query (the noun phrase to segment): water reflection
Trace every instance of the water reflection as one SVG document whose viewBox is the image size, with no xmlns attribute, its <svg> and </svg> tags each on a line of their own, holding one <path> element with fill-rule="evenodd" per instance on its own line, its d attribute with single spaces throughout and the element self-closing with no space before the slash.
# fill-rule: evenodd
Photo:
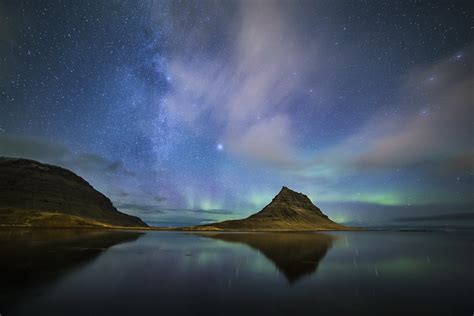
<svg viewBox="0 0 474 316">
<path fill-rule="evenodd" d="M 51 282 L 94 259 L 103 251 L 114 245 L 135 240 L 143 233 L 136 232 L 108 231 L 103 230 L 69 229 L 13 229 L 9 230 L 0 230 L 0 251 L 2 258 L 0 262 L 0 278 L 1 282 L 0 293 L 0 309 L 5 311 L 33 289 L 38 288 Z M 3 305 L 7 302 L 9 306 Z"/>
<path fill-rule="evenodd" d="M 65 233 L 51 232 L 20 234 L 13 238 L 7 234 L 0 234 L 0 247 L 2 252 L 0 271 L 0 293 L 6 295 L 15 288 L 18 292 L 14 304 L 6 297 L 0 297 L 0 314 L 9 316 L 40 315 L 208 315 L 471 315 L 473 310 L 473 256 L 474 234 L 440 233 L 362 232 L 343 232 L 322 234 L 280 233 L 211 233 L 196 235 L 188 233 L 162 232 L 148 232 L 135 241 L 108 248 L 112 245 L 137 238 L 138 234 L 130 233 L 93 231 L 86 234 L 82 231 Z M 43 278 L 48 282 L 37 282 Z"/>
<path fill-rule="evenodd" d="M 315 272 L 320 262 L 331 248 L 336 237 L 327 234 L 317 233 L 198 233 L 199 236 L 221 240 L 232 243 L 239 243 L 247 245 L 260 252 L 273 263 L 286 278 L 290 284 L 298 280 Z"/>
</svg>

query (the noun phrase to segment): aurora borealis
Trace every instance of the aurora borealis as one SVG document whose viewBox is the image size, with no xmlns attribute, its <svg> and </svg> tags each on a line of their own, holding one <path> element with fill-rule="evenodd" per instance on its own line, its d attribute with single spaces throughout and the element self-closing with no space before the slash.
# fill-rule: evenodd
<svg viewBox="0 0 474 316">
<path fill-rule="evenodd" d="M 377 223 L 403 217 L 473 212 L 473 83 L 474 35 L 472 6 L 467 2 L 419 1 L 411 3 L 388 1 L 357 2 L 329 1 L 138 1 L 0 1 L 0 155 L 29 158 L 70 168 L 109 197 L 120 210 L 135 215 L 154 225 L 186 225 L 247 216 L 267 204 L 283 185 L 306 194 L 331 218 L 343 223 Z"/>
</svg>

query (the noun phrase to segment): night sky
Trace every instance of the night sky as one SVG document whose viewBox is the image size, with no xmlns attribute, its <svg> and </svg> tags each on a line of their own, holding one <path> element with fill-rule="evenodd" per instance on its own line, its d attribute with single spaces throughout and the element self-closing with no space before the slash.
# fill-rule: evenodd
<svg viewBox="0 0 474 316">
<path fill-rule="evenodd" d="M 306 194 L 330 217 L 341 223 L 382 223 L 401 218 L 472 212 L 474 208 L 474 100 L 474 10 L 468 1 L 292 1 L 282 2 L 260 1 L 40 1 L 0 0 L 0 155 L 29 158 L 70 168 L 109 197 L 120 210 L 136 215 L 153 225 L 184 225 L 244 217 L 261 209 L 284 185 Z"/>
</svg>

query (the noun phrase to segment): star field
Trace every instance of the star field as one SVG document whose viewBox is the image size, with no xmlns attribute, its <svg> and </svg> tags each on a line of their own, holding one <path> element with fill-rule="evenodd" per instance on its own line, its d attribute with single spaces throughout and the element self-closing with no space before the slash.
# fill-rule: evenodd
<svg viewBox="0 0 474 316">
<path fill-rule="evenodd" d="M 320 208 L 337 221 L 348 223 L 382 222 L 401 217 L 472 211 L 473 158 L 472 99 L 474 44 L 473 9 L 468 1 L 419 1 L 406 3 L 394 1 L 293 1 L 289 2 L 257 1 L 3 1 L 0 6 L 0 155 L 25 157 L 70 168 L 112 199 L 118 208 L 156 225 L 185 225 L 246 216 L 262 208 L 283 185 L 308 194 Z"/>
</svg>

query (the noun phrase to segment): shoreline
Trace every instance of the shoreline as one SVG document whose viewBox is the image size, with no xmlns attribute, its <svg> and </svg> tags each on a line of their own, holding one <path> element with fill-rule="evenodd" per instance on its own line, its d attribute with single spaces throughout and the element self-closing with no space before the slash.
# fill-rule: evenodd
<svg viewBox="0 0 474 316">
<path fill-rule="evenodd" d="M 288 230 L 279 229 L 273 230 L 255 230 L 247 229 L 249 230 L 241 229 L 237 230 L 229 229 L 194 229 L 190 227 L 159 227 L 155 226 L 147 227 L 142 227 L 110 226 L 42 226 L 20 225 L 9 225 L 0 224 L 0 229 L 7 229 L 11 228 L 18 229 L 87 229 L 110 230 L 121 230 L 144 231 L 161 231 L 184 232 L 320 232 L 343 231 L 368 231 L 364 228 L 333 229 L 295 230 L 288 229 Z"/>
<path fill-rule="evenodd" d="M 0 230 L 7 229 L 18 229 L 41 230 L 60 230 L 64 229 L 79 230 L 87 230 L 132 231 L 141 231 L 145 232 L 150 231 L 175 232 L 192 233 L 309 233 L 342 232 L 450 232 L 445 230 L 435 230 L 427 228 L 425 229 L 378 229 L 357 227 L 346 229 L 339 229 L 335 230 L 327 229 L 305 230 L 223 230 L 225 229 L 212 230 L 192 229 L 188 227 L 130 227 L 112 226 L 108 227 L 92 226 L 39 226 L 17 225 L 4 225 L 0 224 Z"/>
</svg>

